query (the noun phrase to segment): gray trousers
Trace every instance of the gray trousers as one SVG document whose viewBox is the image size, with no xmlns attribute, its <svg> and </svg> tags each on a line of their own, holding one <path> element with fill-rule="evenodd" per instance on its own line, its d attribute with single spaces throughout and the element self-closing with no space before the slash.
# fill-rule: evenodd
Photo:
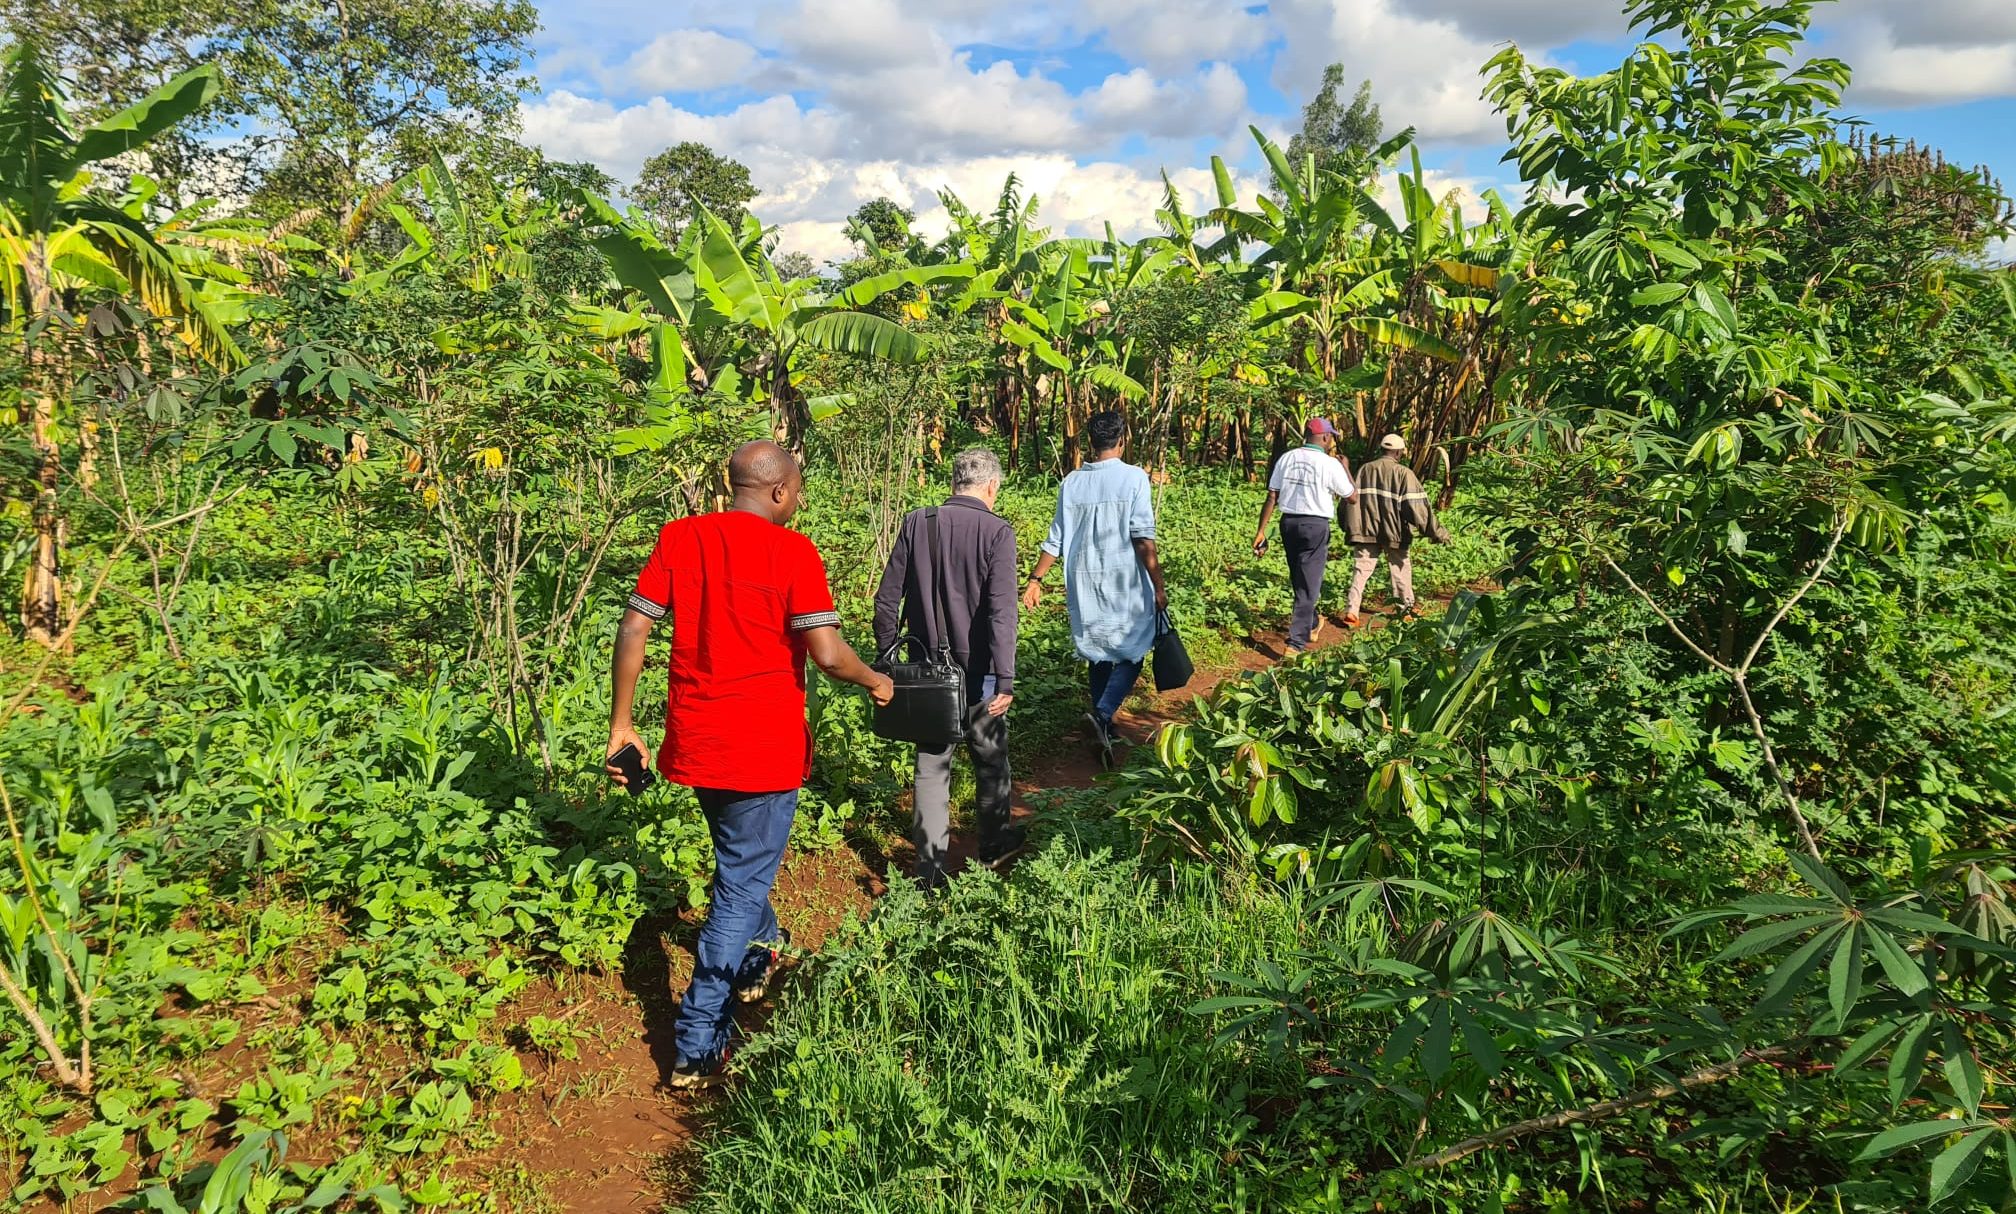
<svg viewBox="0 0 2016 1214">
<path fill-rule="evenodd" d="M 1360 613 L 1365 590 L 1376 569 L 1378 560 L 1382 553 L 1385 557 L 1391 581 L 1393 598 L 1405 609 L 1411 609 L 1415 604 L 1411 565 L 1411 542 L 1393 547 L 1385 547 L 1375 544 L 1353 544 L 1354 570 L 1349 592 L 1348 611 L 1354 616 Z"/>
<path fill-rule="evenodd" d="M 980 694 L 969 703 L 965 722 L 966 744 L 975 770 L 977 793 L 975 810 L 979 831 L 979 855 L 987 858 L 1000 848 L 1009 821 L 1011 788 L 1007 715 L 988 716 L 985 705 L 993 696 L 993 678 L 987 678 Z M 915 877 L 928 888 L 944 880 L 950 841 L 949 805 L 954 747 L 917 748 L 913 835 L 917 856 Z"/>
</svg>

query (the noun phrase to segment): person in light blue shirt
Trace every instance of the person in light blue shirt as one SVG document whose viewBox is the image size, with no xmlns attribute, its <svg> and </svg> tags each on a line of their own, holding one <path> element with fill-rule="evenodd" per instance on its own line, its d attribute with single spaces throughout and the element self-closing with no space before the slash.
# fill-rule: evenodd
<svg viewBox="0 0 2016 1214">
<path fill-rule="evenodd" d="M 1055 516 L 1022 597 L 1024 608 L 1033 609 L 1042 601 L 1042 581 L 1059 559 L 1064 563 L 1068 614 L 1074 646 L 1088 664 L 1088 686 L 1092 706 L 1086 717 L 1103 760 L 1110 766 L 1116 740 L 1113 717 L 1134 686 L 1155 637 L 1157 615 L 1168 603 L 1157 553 L 1151 483 L 1144 470 L 1124 462 L 1125 420 L 1118 411 L 1095 413 L 1086 425 L 1094 460 L 1064 478 Z"/>
</svg>

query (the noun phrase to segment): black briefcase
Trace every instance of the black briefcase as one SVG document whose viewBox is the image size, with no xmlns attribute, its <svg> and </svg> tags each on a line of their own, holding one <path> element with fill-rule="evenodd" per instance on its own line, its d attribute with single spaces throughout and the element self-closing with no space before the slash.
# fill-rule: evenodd
<svg viewBox="0 0 2016 1214">
<path fill-rule="evenodd" d="M 912 634 L 898 638 L 878 659 L 874 668 L 890 677 L 895 689 L 889 704 L 874 708 L 872 728 L 877 737 L 931 747 L 948 745 L 963 740 L 966 709 L 966 677 L 963 670 L 942 653 L 935 658 L 925 653 L 924 660 L 900 661 L 907 646 L 913 657 L 924 651 L 923 642 Z"/>
<path fill-rule="evenodd" d="M 895 688 L 889 704 L 874 708 L 871 726 L 877 737 L 929 747 L 940 747 L 963 740 L 967 705 L 965 671 L 951 659 L 942 607 L 943 569 L 936 567 L 931 613 L 940 646 L 934 655 L 924 640 L 911 633 L 900 636 L 879 655 L 872 668 L 890 677 Z M 936 507 L 927 512 L 929 543 L 923 561 L 933 562 L 939 546 Z"/>
<path fill-rule="evenodd" d="M 1184 687 L 1194 675 L 1194 665 L 1166 609 L 1158 613 L 1153 648 L 1153 676 L 1158 693 Z"/>
</svg>

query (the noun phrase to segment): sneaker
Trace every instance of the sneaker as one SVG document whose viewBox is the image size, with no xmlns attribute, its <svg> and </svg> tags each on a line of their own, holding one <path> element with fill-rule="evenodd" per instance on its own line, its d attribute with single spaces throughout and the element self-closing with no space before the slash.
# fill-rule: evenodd
<svg viewBox="0 0 2016 1214">
<path fill-rule="evenodd" d="M 1423 615 L 1415 603 L 1410 602 L 1401 605 L 1399 617 L 1404 620 L 1418 619 Z"/>
<path fill-rule="evenodd" d="M 1350 613 L 1345 616 L 1345 627 L 1354 629 L 1361 627 L 1363 623 L 1362 617 L 1356 613 Z"/>
<path fill-rule="evenodd" d="M 1001 848 L 983 851 L 978 856 L 979 864 L 997 872 L 1002 871 L 1010 861 L 1023 854 L 1028 848 L 1027 832 L 1023 828 L 1013 827 L 1003 832 Z"/>
<path fill-rule="evenodd" d="M 1099 756 L 1103 767 L 1109 769 L 1113 766 L 1115 738 L 1110 722 L 1104 722 L 1091 712 L 1086 712 L 1084 719 L 1092 732 L 1095 743 L 1099 749 Z"/>
<path fill-rule="evenodd" d="M 745 981 L 738 976 L 738 984 L 735 992 L 738 999 L 745 1003 L 754 1003 L 763 999 L 767 994 L 771 982 L 779 970 L 781 962 L 781 950 L 789 946 L 791 937 L 789 931 L 780 927 L 779 945 L 768 950 L 768 959 L 759 972 Z"/>
<path fill-rule="evenodd" d="M 667 1085 L 676 1090 L 700 1090 L 721 1086 L 728 1079 L 728 1051 L 724 1050 L 721 1054 L 706 1058 L 690 1060 L 682 1058 L 678 1060 L 671 1075 L 667 1079 Z"/>
</svg>

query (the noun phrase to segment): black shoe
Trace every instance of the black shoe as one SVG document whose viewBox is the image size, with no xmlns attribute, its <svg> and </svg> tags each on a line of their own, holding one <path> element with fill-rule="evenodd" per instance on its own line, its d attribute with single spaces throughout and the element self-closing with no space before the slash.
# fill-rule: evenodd
<svg viewBox="0 0 2016 1214">
<path fill-rule="evenodd" d="M 1028 848 L 1027 832 L 1021 828 L 1009 828 L 1002 833 L 1001 846 L 995 849 L 985 850 L 978 855 L 979 864 L 1000 873 L 1014 859 L 1024 853 Z"/>
<path fill-rule="evenodd" d="M 739 975 L 735 994 L 742 1003 L 754 1003 L 763 999 L 767 994 L 771 982 L 780 969 L 782 949 L 788 948 L 791 939 L 789 931 L 780 927 L 778 945 L 768 950 L 768 959 L 759 972 L 750 978 L 744 979 Z"/>
<path fill-rule="evenodd" d="M 693 1060 L 679 1059 L 667 1081 L 668 1087 L 679 1090 L 699 1090 L 721 1086 L 728 1079 L 728 1053 L 725 1049 L 721 1055 Z"/>
</svg>

